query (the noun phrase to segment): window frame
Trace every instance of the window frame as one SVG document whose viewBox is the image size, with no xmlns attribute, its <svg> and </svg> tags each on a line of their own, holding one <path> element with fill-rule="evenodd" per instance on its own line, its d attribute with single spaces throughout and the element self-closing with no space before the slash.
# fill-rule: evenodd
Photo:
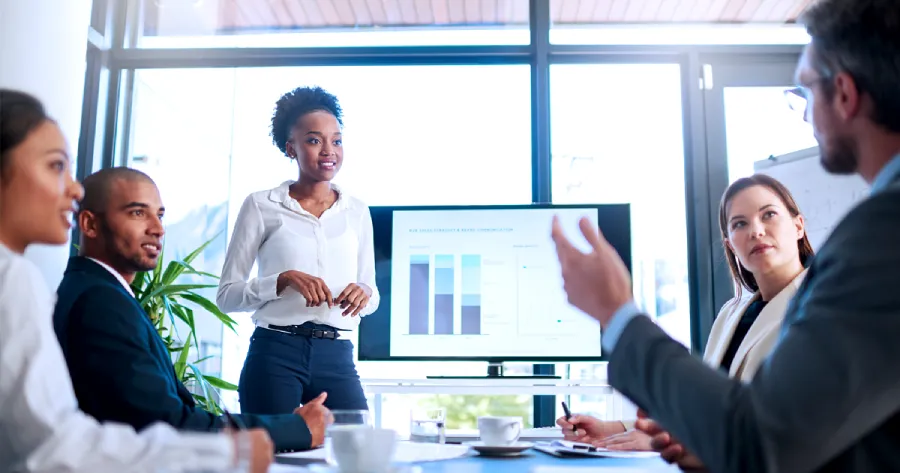
<svg viewBox="0 0 900 473">
<path fill-rule="evenodd" d="M 551 199 L 550 93 L 549 68 L 551 64 L 674 63 L 681 67 L 686 209 L 692 346 L 695 351 L 702 351 L 721 297 L 721 278 L 709 256 L 717 244 L 715 221 L 718 196 L 724 189 L 722 171 L 727 165 L 727 157 L 710 149 L 710 137 L 719 132 L 709 126 L 709 91 L 704 90 L 704 65 L 745 64 L 749 68 L 786 61 L 799 56 L 803 45 L 695 46 L 560 45 L 550 43 L 551 15 L 549 1 L 530 0 L 530 45 L 283 48 L 169 49 L 125 48 L 126 41 L 133 42 L 138 18 L 128 6 L 139 0 L 94 0 L 95 8 L 102 8 L 106 21 L 102 33 L 92 28 L 89 36 L 81 131 L 77 159 L 76 177 L 80 180 L 95 171 L 127 162 L 125 154 L 131 139 L 126 123 L 130 122 L 134 70 L 150 68 L 180 68 L 353 65 L 464 65 L 527 64 L 531 67 L 532 200 L 537 203 L 549 203 Z M 534 396 L 534 426 L 549 426 L 555 422 L 556 402 L 555 396 Z M 535 374 L 553 374 L 555 365 L 534 365 Z M 72 241 L 79 241 L 76 229 Z"/>
</svg>

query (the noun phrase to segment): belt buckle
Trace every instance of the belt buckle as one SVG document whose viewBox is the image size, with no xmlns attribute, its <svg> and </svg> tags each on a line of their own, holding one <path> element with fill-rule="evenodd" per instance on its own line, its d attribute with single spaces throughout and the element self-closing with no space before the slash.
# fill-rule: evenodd
<svg viewBox="0 0 900 473">
<path fill-rule="evenodd" d="M 324 338 L 324 331 L 320 329 L 313 329 L 312 332 L 312 337 L 315 338 Z"/>
</svg>

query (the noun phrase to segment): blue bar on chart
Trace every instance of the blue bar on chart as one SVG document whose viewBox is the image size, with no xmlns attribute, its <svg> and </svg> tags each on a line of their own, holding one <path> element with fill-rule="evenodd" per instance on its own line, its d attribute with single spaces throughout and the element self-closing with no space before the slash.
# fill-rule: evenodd
<svg viewBox="0 0 900 473">
<path fill-rule="evenodd" d="M 454 259 L 453 255 L 436 255 L 434 265 L 435 265 L 434 300 L 434 334 L 453 334 L 454 324 Z"/>
<path fill-rule="evenodd" d="M 430 263 L 428 255 L 411 255 L 410 260 L 409 305 L 409 334 L 416 335 L 427 335 L 429 332 L 429 301 Z"/>
<path fill-rule="evenodd" d="M 461 330 L 461 334 L 481 334 L 481 255 L 462 255 L 461 265 L 462 289 Z"/>
</svg>

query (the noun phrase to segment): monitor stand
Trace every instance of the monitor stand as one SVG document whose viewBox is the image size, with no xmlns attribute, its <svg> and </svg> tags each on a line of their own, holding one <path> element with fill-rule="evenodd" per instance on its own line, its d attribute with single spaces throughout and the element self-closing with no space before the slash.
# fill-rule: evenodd
<svg viewBox="0 0 900 473">
<path fill-rule="evenodd" d="M 561 376 L 557 375 L 544 375 L 540 374 L 534 375 L 503 375 L 503 365 L 499 362 L 489 362 L 488 367 L 488 372 L 486 376 L 427 376 L 426 379 L 561 379 Z"/>
</svg>

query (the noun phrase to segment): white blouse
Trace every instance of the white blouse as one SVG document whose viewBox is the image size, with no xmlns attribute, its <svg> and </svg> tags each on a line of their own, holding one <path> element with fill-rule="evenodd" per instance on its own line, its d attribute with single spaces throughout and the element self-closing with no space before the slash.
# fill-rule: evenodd
<svg viewBox="0 0 900 473">
<path fill-rule="evenodd" d="M 225 312 L 255 311 L 252 318 L 257 325 L 298 325 L 310 321 L 343 330 L 356 330 L 360 317 L 343 316 L 339 305 L 329 309 L 326 303 L 316 307 L 306 307 L 306 299 L 292 287 L 287 287 L 280 295 L 276 294 L 277 277 L 284 271 L 295 270 L 321 278 L 335 298 L 351 283 L 363 283 L 373 291 L 369 302 L 358 316 L 365 316 L 375 311 L 379 302 L 379 292 L 376 288 L 372 222 L 368 207 L 361 201 L 347 195 L 335 186 L 339 196 L 336 202 L 318 218 L 305 210 L 288 193 L 292 182 L 288 181 L 274 189 L 254 193 L 246 198 L 240 210 L 227 251 L 216 300 L 219 308 Z M 258 264 L 257 276 L 248 280 L 254 261 Z"/>
<path fill-rule="evenodd" d="M 233 456 L 232 441 L 224 434 L 196 433 L 179 433 L 168 425 L 157 423 L 137 433 L 129 426 L 111 423 L 101 424 L 79 410 L 64 357 L 52 327 L 52 313 L 55 300 L 36 265 L 0 244 L 0 472 L 61 473 L 147 473 L 193 471 L 221 471 L 228 468 Z"/>
</svg>

